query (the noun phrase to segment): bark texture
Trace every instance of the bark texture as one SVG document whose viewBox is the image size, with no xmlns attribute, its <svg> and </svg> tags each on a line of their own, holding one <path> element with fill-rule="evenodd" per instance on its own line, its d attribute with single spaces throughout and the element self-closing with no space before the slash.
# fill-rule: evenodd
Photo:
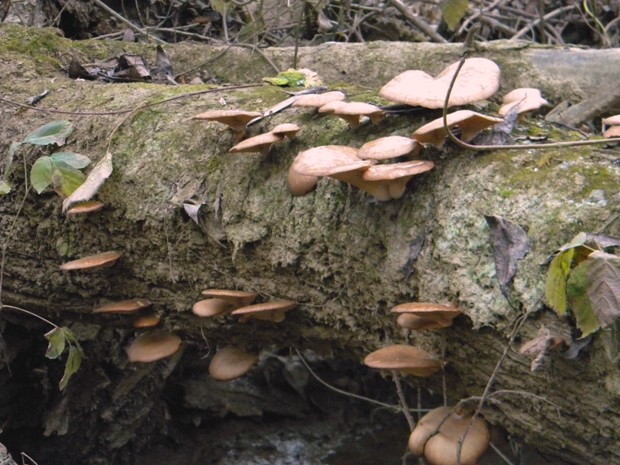
<svg viewBox="0 0 620 465">
<path fill-rule="evenodd" d="M 35 385 L 48 382 L 41 404 L 19 421 L 41 425 L 51 444 L 76 458 L 90 455 L 89 463 L 103 463 L 132 441 L 137 449 L 151 433 L 165 427 L 168 414 L 161 400 L 166 378 L 187 358 L 196 363 L 208 348 L 233 344 L 249 349 L 311 349 L 326 359 L 356 361 L 383 344 L 405 340 L 388 309 L 407 300 L 453 302 L 466 313 L 447 331 L 409 336 L 411 341 L 439 355 L 444 347 L 449 401 L 480 395 L 505 347 L 516 317 L 529 313 L 517 342 L 531 339 L 543 325 L 570 335 L 571 325 L 542 306 L 546 257 L 580 231 L 594 232 L 610 221 L 606 234 L 617 235 L 618 179 L 617 149 L 600 147 L 472 153 L 453 149 L 425 152 L 436 168 L 411 182 L 403 199 L 379 203 L 363 192 L 335 181 L 322 180 L 314 193 L 297 199 L 288 195 L 285 175 L 295 154 L 309 147 L 330 144 L 359 146 L 366 141 L 388 134 L 407 135 L 434 115 L 394 117 L 353 131 L 341 120 L 290 109 L 253 129 L 266 131 L 274 124 L 292 120 L 305 127 L 297 139 L 277 145 L 268 156 L 226 153 L 232 144 L 231 134 L 219 124 L 189 120 L 192 115 L 226 102 L 228 108 L 264 109 L 285 97 L 277 88 L 260 87 L 225 91 L 175 101 L 129 114 L 106 116 L 49 115 L 0 104 L 0 151 L 5 154 L 11 141 L 21 140 L 29 131 L 54 119 L 67 118 L 77 127 L 67 148 L 99 159 L 107 151 L 108 135 L 122 121 L 110 144 L 115 170 L 98 197 L 107 205 L 103 212 L 86 217 L 64 218 L 59 197 L 29 193 L 18 216 L 24 191 L 19 169 L 14 176 L 16 190 L 0 200 L 1 241 L 9 241 L 1 302 L 28 308 L 71 327 L 79 334 L 88 358 L 66 393 L 55 390 L 60 373 L 35 371 L 23 376 Z M 483 413 L 490 422 L 566 463 L 599 465 L 620 462 L 620 380 L 617 333 L 615 329 L 600 332 L 575 360 L 553 359 L 545 372 L 529 373 L 530 361 L 510 348 L 492 389 L 513 391 L 494 395 Z M 0 29 L 0 64 L 6 71 L 0 87 L 3 96 L 21 102 L 47 88 L 52 91 L 40 107 L 77 111 L 122 109 L 205 88 L 70 81 L 60 69 L 71 55 L 87 62 L 127 50 L 153 58 L 154 46 L 99 42 L 70 43 L 49 30 L 27 30 L 3 25 Z M 494 59 L 502 68 L 502 92 L 518 86 L 540 87 L 546 99 L 576 101 L 615 79 L 620 52 L 540 48 L 522 44 L 498 43 L 481 45 L 479 55 Z M 458 45 L 373 43 L 352 45 L 334 44 L 299 51 L 299 65 L 318 72 L 328 86 L 345 88 L 353 100 L 372 98 L 381 85 L 406 68 L 436 72 L 459 57 Z M 107 302 L 137 297 L 148 298 L 185 341 L 185 355 L 152 365 L 132 367 L 125 359 L 124 348 L 134 333 L 126 319 L 91 314 L 93 308 Z M 263 300 L 287 298 L 301 303 L 280 325 L 256 321 L 241 325 L 231 317 L 199 321 L 189 310 L 205 288 L 234 288 L 259 292 Z M 208 61 L 209 74 L 232 84 L 255 82 L 274 73 L 262 56 L 247 49 L 213 47 L 186 43 L 167 48 L 177 71 Z M 484 215 L 500 215 L 527 228 L 531 252 L 520 263 L 508 304 L 496 283 L 493 252 Z M 21 328 L 45 331 L 22 316 L 3 311 L 9 365 L 26 357 L 31 368 L 42 362 L 42 342 L 25 344 Z M 122 251 L 120 263 L 100 273 L 64 273 L 57 268 L 65 261 L 108 250 Z M 282 69 L 292 66 L 293 49 L 262 50 Z M 191 200 L 202 205 L 200 228 L 182 213 L 181 203 Z M 526 131 L 548 134 L 552 140 L 576 136 L 532 121 Z M 192 399 L 192 374 L 185 368 L 187 403 L 197 409 L 221 408 Z M 13 163 L 32 162 L 41 152 L 22 148 Z M 421 385 L 440 393 L 441 379 L 432 377 Z M 6 429 L 20 428 L 14 411 Z M 258 413 L 275 411 L 266 400 Z M 2 379 L 13 388 L 5 366 Z"/>
</svg>

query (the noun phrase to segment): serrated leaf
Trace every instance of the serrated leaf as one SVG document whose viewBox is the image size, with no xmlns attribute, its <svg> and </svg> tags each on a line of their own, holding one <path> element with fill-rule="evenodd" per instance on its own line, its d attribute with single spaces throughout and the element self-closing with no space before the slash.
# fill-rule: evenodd
<svg viewBox="0 0 620 465">
<path fill-rule="evenodd" d="M 62 377 L 59 383 L 59 389 L 63 390 L 67 387 L 68 383 L 71 378 L 79 369 L 81 365 L 83 355 L 82 350 L 78 347 L 74 345 L 70 345 L 67 360 L 65 364 L 65 369 Z"/>
<path fill-rule="evenodd" d="M 48 347 L 45 356 L 50 359 L 55 359 L 59 357 L 63 352 L 65 348 L 66 342 L 66 338 L 63 329 L 59 327 L 56 327 L 44 335 L 48 341 Z"/>
<path fill-rule="evenodd" d="M 76 169 L 82 169 L 89 165 L 91 161 L 89 157 L 84 155 L 71 152 L 56 152 L 51 155 L 52 160 L 56 163 L 57 162 L 62 162 Z"/>
<path fill-rule="evenodd" d="M 31 169 L 30 176 L 30 182 L 38 194 L 40 194 L 52 183 L 53 167 L 53 163 L 50 157 L 46 156 L 43 156 L 36 160 Z"/>
<path fill-rule="evenodd" d="M 614 320 L 620 316 L 620 258 L 615 255 L 599 251 L 592 252 L 586 261 L 587 267 L 588 278 L 590 285 L 587 292 L 594 312 L 601 328 L 605 328 L 614 322 Z"/>
<path fill-rule="evenodd" d="M 7 182 L 3 180 L 0 180 L 0 195 L 5 195 L 9 193 L 12 189 L 12 186 Z"/>
<path fill-rule="evenodd" d="M 52 178 L 54 188 L 61 196 L 66 197 L 70 196 L 72 193 L 84 183 L 86 176 L 80 171 L 62 162 L 54 163 L 54 168 Z"/>
<path fill-rule="evenodd" d="M 466 13 L 468 8 L 468 0 L 444 0 L 441 4 L 442 19 L 449 29 L 451 31 L 455 31 L 459 24 L 459 23 Z"/>
<path fill-rule="evenodd" d="M 112 154 L 108 152 L 95 166 L 91 171 L 81 186 L 77 189 L 67 198 L 63 202 L 63 213 L 66 213 L 67 210 L 77 203 L 88 201 L 97 193 L 111 174 L 113 170 Z"/>
<path fill-rule="evenodd" d="M 587 336 L 592 333 L 598 330 L 600 326 L 598 320 L 592 307 L 588 292 L 590 284 L 588 273 L 589 260 L 585 260 L 571 271 L 566 287 L 568 300 L 576 320 L 576 325 L 581 331 L 583 337 Z"/>
<path fill-rule="evenodd" d="M 569 248 L 557 254 L 550 263 L 545 284 L 545 298 L 548 306 L 561 315 L 565 315 L 567 310 L 567 300 L 566 287 L 574 252 L 574 248 Z"/>
<path fill-rule="evenodd" d="M 47 124 L 35 130 L 26 136 L 23 142 L 41 146 L 50 145 L 54 144 L 60 146 L 64 145 L 68 136 L 72 133 L 73 127 L 69 121 L 59 120 Z"/>
</svg>

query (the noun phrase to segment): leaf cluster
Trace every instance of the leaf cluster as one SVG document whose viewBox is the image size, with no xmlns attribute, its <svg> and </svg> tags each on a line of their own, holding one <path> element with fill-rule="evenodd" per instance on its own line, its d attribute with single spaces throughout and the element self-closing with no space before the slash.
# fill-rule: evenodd
<svg viewBox="0 0 620 465">
<path fill-rule="evenodd" d="M 44 335 L 48 341 L 48 347 L 45 356 L 50 359 L 58 359 L 64 352 L 68 353 L 63 376 L 59 383 L 59 389 L 62 390 L 67 386 L 70 379 L 79 369 L 83 358 L 83 351 L 74 333 L 69 328 L 57 326 Z"/>
<path fill-rule="evenodd" d="M 620 315 L 620 257 L 615 252 L 620 245 L 620 239 L 604 236 L 584 233 L 582 232 L 566 244 L 559 248 L 550 262 L 545 285 L 545 296 L 547 304 L 560 315 L 566 315 L 570 308 L 574 316 L 577 327 L 585 337 L 601 328 L 605 328 L 612 324 Z"/>
</svg>

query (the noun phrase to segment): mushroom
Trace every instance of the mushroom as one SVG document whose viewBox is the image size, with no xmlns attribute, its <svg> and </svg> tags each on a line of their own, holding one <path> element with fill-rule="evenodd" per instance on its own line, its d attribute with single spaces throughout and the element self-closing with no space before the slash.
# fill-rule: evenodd
<svg viewBox="0 0 620 465">
<path fill-rule="evenodd" d="M 603 135 L 605 138 L 620 137 L 620 115 L 613 115 L 602 120 L 602 124 L 609 127 L 605 129 Z"/>
<path fill-rule="evenodd" d="M 229 150 L 230 153 L 247 152 L 257 152 L 266 155 L 273 144 L 281 141 L 284 136 L 275 134 L 268 132 L 249 138 L 238 143 Z"/>
<path fill-rule="evenodd" d="M 281 136 L 290 140 L 292 140 L 301 129 L 297 124 L 291 123 L 283 123 L 277 125 L 270 131 L 272 134 Z"/>
<path fill-rule="evenodd" d="M 368 192 L 379 200 L 384 201 L 400 198 L 404 194 L 407 182 L 415 175 L 431 170 L 434 165 L 432 161 L 410 161 L 398 163 L 375 165 L 370 167 L 362 173 L 362 182 L 358 187 Z"/>
<path fill-rule="evenodd" d="M 367 142 L 361 146 L 356 155 L 361 159 L 383 160 L 411 154 L 418 154 L 423 148 L 417 141 L 411 138 L 402 136 L 387 136 Z"/>
<path fill-rule="evenodd" d="M 348 103 L 342 100 L 333 100 L 331 101 L 330 101 L 318 108 L 318 113 L 325 114 L 329 113 L 333 113 L 335 112 L 337 108 L 348 105 L 346 104 Z"/>
<path fill-rule="evenodd" d="M 239 308 L 233 311 L 232 314 L 240 316 L 240 322 L 244 323 L 251 319 L 256 319 L 278 323 L 285 319 L 285 313 L 293 308 L 297 307 L 297 303 L 293 301 L 283 300 L 278 300 L 251 305 Z"/>
<path fill-rule="evenodd" d="M 192 312 L 196 315 L 203 318 L 216 316 L 231 312 L 237 307 L 229 301 L 219 298 L 211 298 L 202 300 L 195 303 L 192 308 Z"/>
<path fill-rule="evenodd" d="M 348 122 L 352 129 L 359 127 L 362 118 L 367 117 L 374 123 L 380 122 L 385 116 L 385 112 L 378 107 L 374 105 L 362 102 L 347 102 L 340 105 L 336 105 L 333 111 L 334 115 L 338 116 Z"/>
<path fill-rule="evenodd" d="M 319 177 L 315 176 L 305 175 L 298 172 L 299 167 L 295 163 L 303 163 L 298 161 L 297 157 L 293 162 L 288 171 L 287 184 L 291 195 L 296 196 L 304 196 L 313 190 L 318 183 Z"/>
<path fill-rule="evenodd" d="M 294 107 L 301 107 L 318 108 L 333 100 L 345 100 L 345 93 L 338 91 L 331 91 L 320 94 L 308 94 L 297 96 L 295 100 L 292 105 Z"/>
<path fill-rule="evenodd" d="M 248 123 L 255 118 L 262 116 L 260 112 L 255 112 L 239 110 L 212 110 L 198 114 L 192 117 L 192 119 L 215 121 L 225 124 L 231 128 L 235 134 L 235 139 L 240 140 L 244 133 Z"/>
<path fill-rule="evenodd" d="M 118 252 L 111 251 L 85 257 L 65 263 L 59 268 L 66 271 L 77 270 L 90 271 L 110 267 L 118 260 L 122 254 Z"/>
<path fill-rule="evenodd" d="M 130 362 L 141 362 L 145 363 L 159 360 L 170 356 L 177 352 L 181 344 L 181 340 L 177 335 L 164 331 L 155 330 L 140 335 L 136 337 L 127 349 L 127 355 Z"/>
<path fill-rule="evenodd" d="M 231 303 L 234 307 L 240 307 L 250 305 L 255 300 L 259 293 L 254 292 L 234 290 L 208 289 L 201 292 L 201 294 L 207 297 L 216 298 L 224 300 Z"/>
<path fill-rule="evenodd" d="M 457 61 L 447 67 L 434 78 L 422 70 L 409 70 L 398 75 L 390 81 L 379 91 L 379 95 L 394 102 L 432 109 L 443 108 L 450 83 L 459 64 Z M 493 61 L 483 58 L 468 58 L 464 63 L 457 77 L 448 102 L 448 107 L 468 104 L 488 98 L 498 90 L 500 82 L 500 69 Z"/>
<path fill-rule="evenodd" d="M 510 92 L 503 97 L 503 104 L 498 111 L 499 115 L 505 116 L 514 109 L 519 115 L 539 109 L 541 106 L 548 105 L 549 102 L 543 98 L 539 89 L 533 88 L 518 88 Z"/>
<path fill-rule="evenodd" d="M 409 329 L 417 330 L 438 329 L 445 328 L 451 326 L 454 318 L 463 312 L 459 309 L 451 305 L 421 302 L 415 302 L 413 303 L 404 303 L 396 306 L 391 309 L 391 313 L 398 313 L 399 315 L 397 322 L 400 326 Z"/>
<path fill-rule="evenodd" d="M 475 465 L 486 450 L 490 441 L 490 432 L 486 421 L 480 417 L 473 419 L 468 415 L 461 415 L 449 407 L 440 407 L 430 411 L 420 420 L 410 436 L 408 444 L 409 450 L 416 456 L 423 456 L 430 465 Z M 462 443 L 459 460 L 457 462 L 458 445 L 463 435 L 469 429 Z"/>
<path fill-rule="evenodd" d="M 395 370 L 402 373 L 420 377 L 426 377 L 431 375 L 442 368 L 443 364 L 425 351 L 409 345 L 397 344 L 382 348 L 367 355 L 364 360 L 364 364 L 372 368 L 388 370 Z"/>
<path fill-rule="evenodd" d="M 71 208 L 66 211 L 67 216 L 79 214 L 90 213 L 99 211 L 104 208 L 104 203 L 100 201 L 92 200 L 90 201 L 86 201 L 75 204 Z"/>
<path fill-rule="evenodd" d="M 158 315 L 152 314 L 150 315 L 145 315 L 134 320 L 133 324 L 134 328 L 140 329 L 141 328 L 150 328 L 159 325 L 161 319 Z"/>
<path fill-rule="evenodd" d="M 460 110 L 447 115 L 447 122 L 448 128 L 458 127 L 461 131 L 461 140 L 467 142 L 471 140 L 480 132 L 490 126 L 503 122 L 503 119 L 488 116 L 468 110 Z M 419 143 L 432 145 L 439 149 L 443 147 L 447 135 L 444 126 L 443 118 L 439 118 L 426 124 L 419 128 L 413 133 L 412 138 L 418 141 Z"/>
<path fill-rule="evenodd" d="M 258 355 L 246 352 L 236 347 L 224 347 L 216 352 L 209 365 L 209 375 L 214 379 L 220 381 L 229 381 L 240 377 L 247 373 L 258 361 Z"/>
<path fill-rule="evenodd" d="M 120 314 L 135 313 L 142 309 L 149 308 L 152 304 L 148 299 L 136 298 L 137 299 L 132 299 L 115 302 L 104 305 L 93 310 L 93 313 L 111 313 Z"/>
</svg>

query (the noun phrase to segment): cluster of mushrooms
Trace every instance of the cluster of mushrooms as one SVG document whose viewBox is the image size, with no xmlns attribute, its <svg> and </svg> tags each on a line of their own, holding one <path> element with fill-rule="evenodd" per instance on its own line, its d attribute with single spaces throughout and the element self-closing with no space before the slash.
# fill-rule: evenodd
<svg viewBox="0 0 620 465">
<path fill-rule="evenodd" d="M 431 170 L 434 166 L 432 161 L 415 159 L 427 145 L 441 149 L 447 137 L 442 117 L 418 128 L 410 137 L 390 136 L 369 141 L 359 148 L 337 145 L 320 146 L 299 152 L 288 171 L 288 184 L 291 195 L 304 196 L 313 190 L 321 177 L 330 177 L 353 185 L 367 192 L 381 202 L 401 198 L 408 182 L 413 176 Z M 379 92 L 380 96 L 395 103 L 430 109 L 443 108 L 446 93 L 459 63 L 453 63 L 435 77 L 419 70 L 405 71 L 387 83 Z M 338 90 L 323 93 L 299 95 L 287 99 L 281 107 L 313 108 L 319 114 L 330 114 L 342 118 L 354 129 L 367 120 L 376 124 L 386 117 L 386 112 L 380 107 L 363 102 L 347 102 L 345 94 Z M 500 69 L 493 61 L 483 58 L 470 58 L 464 62 L 451 93 L 448 107 L 468 105 L 487 99 L 497 92 L 500 82 Z M 485 129 L 504 121 L 502 118 L 490 116 L 469 110 L 458 110 L 447 115 L 447 125 L 450 130 L 459 129 L 461 141 L 468 142 Z M 237 110 L 213 110 L 195 115 L 194 119 L 216 121 L 227 125 L 234 131 L 236 141 L 243 138 L 249 124 L 266 117 L 262 113 Z M 505 117 L 510 111 L 520 115 L 539 108 L 547 103 L 538 89 L 524 88 L 514 90 L 506 95 L 498 114 Z M 293 131 L 285 134 L 290 140 L 300 128 L 292 123 L 285 123 L 268 132 L 240 141 L 229 152 L 256 152 L 267 154 L 272 145 L 283 140 L 285 136 L 281 126 L 285 126 Z"/>
</svg>

